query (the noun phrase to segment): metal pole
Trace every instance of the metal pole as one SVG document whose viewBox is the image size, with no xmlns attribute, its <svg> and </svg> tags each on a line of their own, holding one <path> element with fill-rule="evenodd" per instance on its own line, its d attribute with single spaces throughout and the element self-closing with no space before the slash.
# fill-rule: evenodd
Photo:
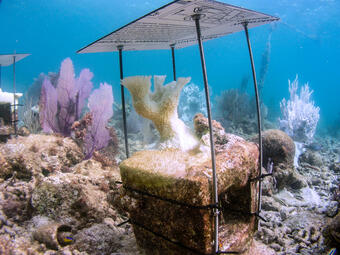
<svg viewBox="0 0 340 255">
<path fill-rule="evenodd" d="M 125 143 L 126 157 L 129 158 L 128 140 L 127 133 L 127 128 L 126 115 L 125 100 L 124 87 L 121 83 L 121 97 L 122 103 L 123 119 L 123 123 L 124 135 Z M 118 46 L 119 54 L 120 73 L 120 78 L 122 81 L 123 77 L 123 71 L 122 54 L 123 46 Z"/>
<path fill-rule="evenodd" d="M 256 74 L 253 57 L 251 46 L 249 38 L 248 27 L 248 23 L 243 23 L 244 26 L 247 42 L 250 58 L 253 77 L 255 92 L 256 99 L 257 115 L 258 126 L 259 144 L 259 178 L 259 183 L 258 204 L 258 208 L 257 212 L 258 216 L 261 211 L 261 206 L 262 186 L 262 164 L 263 160 L 262 139 L 262 132 L 261 117 L 260 106 L 258 88 L 257 83 Z"/>
<path fill-rule="evenodd" d="M 192 16 L 192 17 L 195 22 L 196 26 L 197 38 L 200 53 L 202 69 L 204 83 L 207 109 L 209 125 L 209 132 L 210 138 L 212 167 L 213 177 L 213 201 L 216 206 L 213 211 L 214 225 L 214 252 L 217 254 L 219 251 L 219 231 L 218 233 L 219 221 L 218 217 L 219 215 L 219 211 L 217 207 L 218 205 L 218 198 L 217 181 L 216 170 L 215 153 L 213 137 L 213 131 L 211 114 L 211 110 L 209 92 L 207 75 L 206 68 L 205 59 L 202 40 L 201 35 L 200 24 L 199 19 L 200 21 L 200 14 L 196 14 Z"/>
<path fill-rule="evenodd" d="M 13 119 L 14 127 L 14 131 L 16 138 L 17 136 L 17 127 L 16 120 L 17 122 L 16 111 L 16 95 L 15 78 L 15 69 L 16 57 L 14 54 L 13 59 L 13 97 L 14 101 L 13 108 L 14 106 L 13 110 L 14 120 Z"/>
<path fill-rule="evenodd" d="M 173 69 L 173 73 L 174 81 L 178 80 L 176 78 L 176 73 L 175 58 L 175 46 L 173 43 L 171 46 L 170 44 L 172 55 L 172 59 Z"/>
</svg>

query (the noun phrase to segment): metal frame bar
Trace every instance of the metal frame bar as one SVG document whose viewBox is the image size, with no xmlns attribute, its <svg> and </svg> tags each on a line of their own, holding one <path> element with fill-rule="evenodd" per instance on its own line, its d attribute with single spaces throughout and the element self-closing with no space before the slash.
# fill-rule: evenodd
<svg viewBox="0 0 340 255">
<path fill-rule="evenodd" d="M 211 108 L 208 82 L 205 58 L 202 39 L 200 25 L 201 14 L 194 14 L 191 18 L 195 21 L 197 38 L 199 48 L 202 70 L 205 92 L 208 117 L 211 154 L 213 178 L 213 205 L 216 205 L 213 208 L 214 233 L 213 238 L 214 241 L 213 246 L 213 253 L 216 254 L 222 253 L 219 250 L 219 221 L 218 194 L 215 153 L 215 149 L 213 137 L 213 130 L 211 112 Z M 257 112 L 258 129 L 259 139 L 259 178 L 256 179 L 259 183 L 258 202 L 257 211 L 255 215 L 259 217 L 261 210 L 262 182 L 262 164 L 263 160 L 262 141 L 262 132 L 261 117 L 259 95 L 255 68 L 248 30 L 248 23 L 243 23 L 247 42 L 250 59 L 255 91 Z M 127 136 L 127 128 L 126 115 L 125 100 L 124 87 L 121 83 L 122 110 L 123 112 L 123 118 L 125 142 L 126 156 L 129 157 L 128 141 Z M 124 79 L 123 72 L 123 65 L 122 54 L 123 46 L 118 46 L 120 70 L 120 79 Z M 176 82 L 176 76 L 175 53 L 175 45 L 170 45 L 172 55 L 173 77 Z"/>
<path fill-rule="evenodd" d="M 176 71 L 175 56 L 175 46 L 173 43 L 172 45 L 170 45 L 172 54 L 172 58 L 173 72 L 173 76 L 175 82 L 177 79 L 176 75 Z"/>
<path fill-rule="evenodd" d="M 211 154 L 213 178 L 213 203 L 218 206 L 218 200 L 217 179 L 216 170 L 215 151 L 213 137 L 213 130 L 211 114 L 211 109 L 209 91 L 207 75 L 205 59 L 200 26 L 200 20 L 201 14 L 195 14 L 191 17 L 195 22 L 196 27 L 197 37 L 201 61 L 203 78 L 205 91 L 207 111 L 208 115 L 209 128 L 210 142 Z M 219 251 L 219 233 L 218 229 L 219 225 L 219 220 L 218 218 L 219 214 L 219 210 L 217 207 L 213 209 L 214 227 L 214 241 L 213 248 L 216 255 Z"/>
<path fill-rule="evenodd" d="M 127 128 L 126 113 L 125 100 L 124 87 L 121 83 L 121 96 L 122 104 L 123 122 L 124 135 L 125 143 L 126 157 L 129 158 L 128 138 L 127 133 Z M 123 47 L 122 45 L 117 47 L 119 52 L 119 57 L 120 75 L 120 80 L 122 80 L 124 78 L 123 73 L 123 64 L 122 53 Z"/>
<path fill-rule="evenodd" d="M 213 241 L 214 239 L 213 248 L 213 254 L 228 253 L 219 251 L 219 213 L 218 203 L 219 205 L 218 194 L 215 153 L 215 149 L 213 137 L 213 131 L 209 90 L 203 43 L 200 26 L 200 22 L 201 14 L 194 14 L 191 18 L 195 21 L 197 38 L 199 48 L 202 70 L 205 92 L 208 117 L 211 154 L 213 178 L 213 204 L 213 212 L 214 230 Z M 255 68 L 248 30 L 248 22 L 243 24 L 247 41 L 253 77 L 256 100 L 259 141 L 259 176 L 253 180 L 259 181 L 258 204 L 257 211 L 254 216 L 260 217 L 261 207 L 262 185 L 261 181 L 264 176 L 262 176 L 262 168 L 261 170 L 263 160 L 262 141 L 262 132 L 261 117 L 259 95 Z M 127 133 L 126 113 L 125 102 L 124 87 L 121 83 L 122 107 L 126 153 L 127 159 L 129 156 Z M 176 76 L 175 53 L 175 45 L 170 45 L 172 54 L 173 76 L 175 82 L 177 78 Z M 119 52 L 120 75 L 121 81 L 123 78 L 123 70 L 122 55 L 123 45 L 117 47 Z"/>
<path fill-rule="evenodd" d="M 125 29 L 131 25 L 144 19 L 145 18 L 154 14 L 158 14 L 161 10 L 166 8 L 171 5 L 177 2 L 179 2 L 182 0 L 173 0 L 165 5 L 156 9 L 133 21 L 115 30 L 110 33 L 105 35 L 100 38 L 77 51 L 77 53 L 90 53 L 85 51 L 88 48 L 95 44 L 100 42 L 102 40 L 111 40 L 108 37 L 118 32 L 123 32 L 121 31 Z M 256 14 L 264 15 L 265 17 L 261 17 L 259 21 L 253 21 L 251 17 L 249 19 L 252 23 L 265 22 L 270 22 L 278 20 L 278 18 L 274 16 L 269 15 L 256 11 L 241 7 L 225 3 L 219 2 L 219 3 L 230 7 L 233 9 L 249 12 Z M 179 40 L 183 40 L 186 41 L 186 39 L 180 38 L 174 38 L 173 40 L 169 40 L 166 42 L 171 43 Z M 111 52 L 111 48 L 106 50 L 102 52 Z M 241 20 L 234 21 L 237 22 L 242 22 L 243 18 L 239 19 Z M 161 49 L 167 49 L 167 44 L 166 46 Z M 123 40 L 124 42 L 124 38 L 119 38 Z M 96 52 L 94 51 L 89 51 L 92 52 Z M 152 40 L 153 42 L 156 40 Z M 190 46 L 192 45 L 188 45 L 186 46 Z M 238 32 L 242 30 L 237 31 Z M 139 41 L 138 38 L 137 41 Z"/>
<path fill-rule="evenodd" d="M 250 41 L 249 36 L 248 27 L 248 23 L 243 24 L 244 28 L 247 42 L 250 59 L 253 78 L 254 83 L 255 95 L 256 99 L 257 117 L 258 126 L 259 144 L 259 175 L 257 175 L 261 178 L 258 178 L 259 183 L 258 202 L 257 214 L 259 217 L 259 215 L 261 211 L 261 206 L 262 186 L 262 166 L 263 160 L 262 139 L 262 129 L 261 118 L 260 103 L 258 89 L 256 75 L 255 67 L 254 63 L 252 50 Z"/>
<path fill-rule="evenodd" d="M 13 56 L 13 101 L 14 99 L 13 106 L 13 115 L 14 121 L 13 119 L 14 129 L 14 133 L 17 138 L 17 125 L 16 121 L 17 123 L 16 108 L 16 89 L 15 82 L 16 84 L 15 75 L 16 71 L 15 66 L 16 60 L 16 56 Z"/>
</svg>

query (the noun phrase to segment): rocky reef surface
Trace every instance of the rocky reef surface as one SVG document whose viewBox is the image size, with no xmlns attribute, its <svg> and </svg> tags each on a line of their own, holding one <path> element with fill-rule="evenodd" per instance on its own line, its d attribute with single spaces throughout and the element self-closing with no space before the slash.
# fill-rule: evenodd
<svg viewBox="0 0 340 255">
<path fill-rule="evenodd" d="M 119 223 L 124 221 L 124 212 L 118 214 L 119 206 L 115 206 L 116 197 L 119 193 L 116 181 L 120 180 L 119 171 L 117 165 L 108 166 L 93 159 L 84 161 L 82 151 L 72 139 L 49 135 L 30 135 L 30 136 L 10 139 L 6 144 L 0 144 L 0 254 L 8 255 L 45 254 L 62 254 L 66 255 L 77 254 L 138 254 L 136 243 L 129 224 L 118 227 Z"/>
<path fill-rule="evenodd" d="M 285 255 L 292 254 L 328 254 L 332 248 L 339 248 L 339 226 L 340 220 L 338 211 L 339 203 L 339 171 L 337 167 L 339 163 L 340 142 L 332 138 L 322 138 L 318 137 L 316 141 L 317 146 L 310 146 L 299 158 L 299 165 L 295 170 L 289 162 L 282 165 L 282 156 L 280 160 L 273 157 L 274 164 L 273 177 L 268 177 L 265 181 L 262 203 L 262 210 L 261 214 L 267 221 L 260 221 L 259 229 L 255 236 L 255 239 L 276 251 L 276 254 Z M 278 148 L 266 151 L 268 139 L 264 138 L 264 154 L 268 153 L 279 152 Z M 271 131 L 265 131 L 264 136 L 268 138 L 268 134 L 273 137 L 275 132 Z M 282 135 L 279 130 L 276 135 L 276 141 L 280 141 Z M 292 158 L 294 155 L 288 156 L 287 150 L 282 150 L 282 154 Z"/>
<path fill-rule="evenodd" d="M 69 255 L 76 254 L 139 254 L 136 241 L 130 224 L 118 225 L 128 218 L 125 211 L 125 204 L 131 202 L 125 194 L 120 184 L 115 183 L 121 179 L 118 166 L 114 164 L 110 166 L 94 159 L 83 161 L 82 151 L 72 139 L 49 135 L 30 135 L 8 140 L 8 142 L 0 144 L 0 254 L 47 254 Z M 340 232 L 338 206 L 340 198 L 339 184 L 340 164 L 340 142 L 332 138 L 316 138 L 315 144 L 309 146 L 299 158 L 299 165 L 296 169 L 292 164 L 293 151 L 290 140 L 282 133 L 272 130 L 264 133 L 264 159 L 271 157 L 273 164 L 273 177 L 268 177 L 264 180 L 261 215 L 268 221 L 260 221 L 258 230 L 255 234 L 255 244 L 259 254 L 296 254 L 327 254 L 331 248 L 339 247 Z M 144 146 L 140 134 L 129 134 L 129 142 L 131 151 L 141 150 Z M 216 136 L 217 150 L 223 150 L 223 136 Z M 124 150 L 122 146 L 116 159 L 119 163 L 124 157 Z M 220 133 L 218 126 L 215 122 L 215 129 Z M 123 137 L 118 133 L 119 139 Z"/>
</svg>

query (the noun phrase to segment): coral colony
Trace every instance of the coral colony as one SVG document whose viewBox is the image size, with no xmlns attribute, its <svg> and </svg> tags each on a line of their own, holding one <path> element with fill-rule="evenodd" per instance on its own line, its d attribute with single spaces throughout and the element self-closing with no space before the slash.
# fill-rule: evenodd
<svg viewBox="0 0 340 255">
<path fill-rule="evenodd" d="M 84 142 L 85 146 L 86 159 L 90 158 L 95 150 L 99 150 L 107 146 L 111 138 L 108 130 L 106 126 L 109 120 L 113 114 L 113 107 L 112 109 L 113 101 L 113 97 L 112 90 L 111 86 L 106 83 L 100 84 L 100 88 L 95 90 L 90 96 L 88 102 L 89 109 L 92 116 L 92 125 L 88 126 L 88 131 L 85 136 Z"/>
<path fill-rule="evenodd" d="M 179 148 L 184 151 L 195 149 L 199 144 L 198 140 L 184 123 L 183 121 L 178 118 L 177 108 L 179 100 L 180 93 L 182 89 L 190 80 L 190 78 L 180 78 L 177 80 L 163 86 L 166 76 L 158 76 L 154 75 L 154 92 L 150 92 L 151 84 L 151 76 L 139 76 L 129 77 L 122 80 L 122 84 L 129 90 L 132 95 L 134 107 L 137 113 L 148 119 L 152 120 L 156 128 L 160 134 L 160 148 Z"/>
<path fill-rule="evenodd" d="M 41 92 L 40 103 L 40 121 L 44 132 L 49 133 L 59 133 L 65 136 L 70 136 L 71 132 L 71 127 L 74 121 L 78 120 L 80 117 L 81 111 L 85 103 L 85 99 L 88 98 L 93 86 L 91 81 L 93 74 L 87 69 L 83 69 L 79 77 L 75 80 L 74 69 L 71 59 L 67 58 L 62 62 L 56 88 L 52 85 L 51 81 L 47 78 L 44 80 Z"/>
<path fill-rule="evenodd" d="M 280 129 L 284 131 L 296 141 L 305 143 L 311 141 L 315 133 L 316 127 L 319 120 L 319 107 L 314 106 L 314 101 L 311 100 L 311 95 L 314 91 L 310 91 L 308 83 L 303 86 L 300 91 L 300 95 L 298 95 L 298 90 L 299 86 L 298 81 L 298 75 L 292 83 L 289 79 L 289 85 L 290 99 L 287 101 L 285 98 L 281 101 L 280 105 L 282 116 L 279 120 Z"/>
<path fill-rule="evenodd" d="M 46 76 L 42 86 L 39 108 L 40 108 L 40 122 L 44 132 L 49 133 L 57 133 L 66 136 L 71 136 L 72 128 L 73 124 L 80 119 L 86 101 L 88 98 L 90 112 L 92 121 L 87 123 L 86 132 L 82 138 L 83 142 L 86 159 L 90 158 L 95 150 L 99 150 L 107 146 L 110 139 L 109 132 L 106 128 L 108 121 L 113 115 L 112 105 L 113 103 L 113 96 L 111 86 L 105 83 L 100 85 L 100 88 L 96 90 L 90 95 L 93 85 L 91 80 L 94 75 L 87 69 L 83 69 L 78 78 L 75 78 L 73 65 L 71 59 L 67 58 L 62 62 L 59 76 L 55 88 Z"/>
<path fill-rule="evenodd" d="M 9 103 L 9 104 L 13 103 L 13 100 L 14 94 L 12 93 L 2 91 L 1 87 L 0 90 L 0 104 L 5 104 Z M 16 93 L 15 96 L 15 103 L 17 106 L 19 98 L 22 96 L 22 93 Z"/>
</svg>

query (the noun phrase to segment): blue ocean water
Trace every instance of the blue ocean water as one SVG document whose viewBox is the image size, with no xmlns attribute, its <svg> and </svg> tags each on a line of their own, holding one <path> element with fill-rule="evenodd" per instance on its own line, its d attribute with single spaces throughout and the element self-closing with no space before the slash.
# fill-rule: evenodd
<svg viewBox="0 0 340 255">
<path fill-rule="evenodd" d="M 76 54 L 76 51 L 101 37 L 143 15 L 169 2 L 168 0 L 133 0 L 125 1 L 89 0 L 57 1 L 35 0 L 1 0 L 0 5 L 0 54 L 13 53 L 31 53 L 32 55 L 17 64 L 17 92 L 24 92 L 41 72 L 57 72 L 62 60 L 69 56 L 73 60 L 77 74 L 83 68 L 88 67 L 94 74 L 94 84 L 97 88 L 100 82 L 106 81 L 113 86 L 115 100 L 120 101 L 118 53 Z M 281 20 L 275 26 L 267 25 L 250 30 L 251 40 L 257 72 L 261 69 L 262 57 L 266 49 L 268 38 L 271 32 L 269 64 L 261 98 L 269 108 L 273 115 L 278 117 L 280 113 L 279 103 L 283 97 L 288 97 L 288 79 L 293 80 L 298 73 L 300 84 L 307 82 L 314 91 L 313 96 L 316 105 L 320 107 L 320 116 L 319 129 L 326 127 L 339 117 L 340 107 L 339 99 L 340 91 L 339 63 L 340 51 L 340 0 L 279 0 L 275 1 L 261 0 L 220 0 L 224 2 L 278 16 Z M 213 98 L 226 89 L 239 87 L 243 77 L 251 75 L 249 58 L 244 33 L 242 32 L 204 43 L 209 81 Z M 172 75 L 171 52 L 164 50 L 124 53 L 124 76 L 135 75 L 166 74 L 170 82 Z M 177 76 L 191 76 L 194 83 L 203 87 L 199 54 L 197 46 L 176 50 Z M 7 91 L 12 91 L 12 67 L 7 67 L 2 69 L 2 88 Z"/>
</svg>

